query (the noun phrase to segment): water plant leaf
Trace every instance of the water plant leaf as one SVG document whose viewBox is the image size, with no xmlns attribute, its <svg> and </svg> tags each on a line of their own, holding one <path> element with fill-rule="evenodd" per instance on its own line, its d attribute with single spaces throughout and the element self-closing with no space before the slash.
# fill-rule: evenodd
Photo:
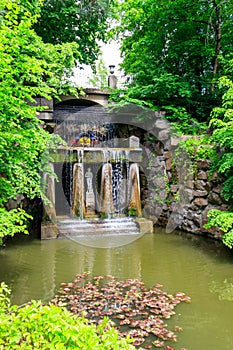
<svg viewBox="0 0 233 350">
<path fill-rule="evenodd" d="M 124 337 L 129 336 L 134 339 L 133 344 L 141 349 L 150 349 L 151 344 L 157 347 L 161 347 L 165 346 L 165 342 L 177 342 L 177 336 L 175 332 L 179 332 L 183 329 L 177 325 L 173 331 L 168 329 L 165 320 L 169 318 L 175 314 L 174 308 L 182 302 L 189 302 L 191 299 L 182 292 L 178 292 L 173 295 L 167 293 L 161 289 L 162 285 L 156 284 L 151 289 L 147 289 L 144 283 L 137 279 L 129 279 L 121 281 L 111 275 L 106 277 L 98 276 L 92 278 L 89 273 L 85 273 L 76 275 L 73 283 L 62 283 L 61 287 L 53 301 L 54 305 L 65 305 L 69 311 L 80 316 L 84 313 L 89 322 L 97 324 L 107 316 L 111 320 L 114 322 L 114 326 L 118 329 L 120 336 Z M 174 349 L 168 346 L 164 349 Z"/>
</svg>

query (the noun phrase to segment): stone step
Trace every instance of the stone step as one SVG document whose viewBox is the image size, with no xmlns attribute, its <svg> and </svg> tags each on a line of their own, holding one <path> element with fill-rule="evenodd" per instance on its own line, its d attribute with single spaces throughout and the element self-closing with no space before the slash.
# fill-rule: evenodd
<svg viewBox="0 0 233 350">
<path fill-rule="evenodd" d="M 125 218 L 127 219 L 118 219 L 102 220 L 96 219 L 88 221 L 86 220 L 77 220 L 73 219 L 57 220 L 57 228 L 59 232 L 59 237 L 69 236 L 90 235 L 97 235 L 106 233 L 113 235 L 119 235 L 137 234 L 140 232 L 139 227 L 135 221 L 131 219 Z"/>
<path fill-rule="evenodd" d="M 92 229 L 96 227 L 97 228 L 104 228 L 119 229 L 127 227 L 128 228 L 136 228 L 137 226 L 136 222 L 111 222 L 93 222 L 81 221 L 80 219 L 80 222 L 67 222 L 65 221 L 61 222 L 57 222 L 57 226 L 60 227 L 64 226 L 67 227 L 71 228 L 73 227 L 77 227 L 85 229 L 89 229 L 88 228 Z"/>
</svg>

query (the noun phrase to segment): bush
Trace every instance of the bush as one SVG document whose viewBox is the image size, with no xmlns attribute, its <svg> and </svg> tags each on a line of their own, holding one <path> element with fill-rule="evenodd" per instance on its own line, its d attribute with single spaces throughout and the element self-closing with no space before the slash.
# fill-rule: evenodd
<svg viewBox="0 0 233 350">
<path fill-rule="evenodd" d="M 68 349 L 93 350 L 98 349 L 111 350 L 132 350 L 136 348 L 130 344 L 133 341 L 128 338 L 124 339 L 120 339 L 118 333 L 106 317 L 99 325 L 89 324 L 87 320 L 83 317 L 79 317 L 69 312 L 66 308 L 50 304 L 45 306 L 39 301 L 34 301 L 22 306 L 10 306 L 9 299 L 10 290 L 3 282 L 0 287 L 0 349 L 22 349 L 26 350 L 45 349 L 51 350 L 56 349 Z"/>
<path fill-rule="evenodd" d="M 188 153 L 191 159 L 194 160 L 203 160 L 208 159 L 212 161 L 216 161 L 216 151 L 210 137 L 206 136 L 198 137 L 200 136 L 191 136 L 193 137 L 189 137 L 180 143 L 181 149 L 185 149 Z"/>
<path fill-rule="evenodd" d="M 211 209 L 208 213 L 208 222 L 204 227 L 208 229 L 208 228 L 215 227 L 219 227 L 223 233 L 224 233 L 222 237 L 222 241 L 228 248 L 232 248 L 233 246 L 233 214 L 232 212 L 222 211 L 215 209 Z"/>
</svg>

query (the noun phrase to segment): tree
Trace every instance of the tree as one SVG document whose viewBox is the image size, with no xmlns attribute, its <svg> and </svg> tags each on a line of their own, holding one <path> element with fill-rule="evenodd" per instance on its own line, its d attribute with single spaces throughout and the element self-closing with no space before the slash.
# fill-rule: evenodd
<svg viewBox="0 0 233 350">
<path fill-rule="evenodd" d="M 74 41 L 78 43 L 81 55 L 79 63 L 91 64 L 93 65 L 99 54 L 99 48 L 98 41 L 106 39 L 106 32 L 108 25 L 108 19 L 115 0 L 63 0 L 45 0 L 41 10 L 41 15 L 34 27 L 38 35 L 42 37 L 45 42 L 54 44 L 59 43 L 73 42 Z"/>
<path fill-rule="evenodd" d="M 109 73 L 104 61 L 103 60 L 102 56 L 100 54 L 99 58 L 96 63 L 95 71 L 96 73 L 92 79 L 90 80 L 92 84 L 94 87 L 103 88 L 103 89 L 108 87 L 108 79 Z"/>
<path fill-rule="evenodd" d="M 233 59 L 228 62 L 226 67 L 226 71 L 229 75 L 223 76 L 219 79 L 219 86 L 223 91 L 222 102 L 221 106 L 214 108 L 211 117 L 210 125 L 213 129 L 212 142 L 218 147 L 219 151 L 218 157 L 214 165 L 220 174 L 223 174 L 225 179 L 224 183 L 223 192 L 225 199 L 232 204 L 233 196 L 233 81 L 232 77 L 233 69 Z M 223 231 L 223 243 L 232 249 L 233 245 L 233 213 L 224 211 L 216 210 L 210 210 L 208 214 L 208 222 L 206 226 L 208 228 L 213 226 L 217 226 Z"/>
<path fill-rule="evenodd" d="M 223 74 L 222 60 L 232 56 L 231 23 L 232 24 L 233 2 L 218 0 L 176 0 L 172 1 L 160 0 L 126 0 L 119 5 L 120 24 L 116 30 L 118 34 L 122 33 L 122 53 L 124 60 L 122 66 L 126 73 L 133 76 L 133 82 L 127 92 L 125 97 L 143 99 L 159 109 L 164 109 L 169 113 L 173 114 L 173 119 L 180 118 L 179 112 L 183 110 L 199 121 L 206 121 L 211 111 L 220 101 L 219 92 L 216 84 L 217 78 Z M 178 114 L 174 114 L 174 107 L 178 110 Z"/>
<path fill-rule="evenodd" d="M 34 0 L 32 10 L 28 7 L 29 1 L 24 1 L 22 6 L 18 1 L 10 0 L 0 0 L 1 25 L 0 32 L 0 150 L 0 240 L 6 235 L 13 235 L 17 232 L 27 232 L 26 220 L 30 217 L 21 209 L 21 198 L 34 198 L 41 195 L 40 178 L 40 171 L 47 163 L 42 164 L 40 157 L 46 151 L 48 142 L 52 142 L 52 136 L 45 131 L 39 122 L 38 115 L 40 107 L 33 105 L 35 97 L 44 97 L 49 99 L 67 91 L 70 87 L 69 78 L 76 61 L 80 56 L 77 43 L 56 44 L 58 45 L 45 44 L 32 28 L 38 17 L 37 9 L 41 4 L 41 0 Z M 14 200 L 14 209 L 9 212 L 8 203 L 10 199 Z"/>
</svg>

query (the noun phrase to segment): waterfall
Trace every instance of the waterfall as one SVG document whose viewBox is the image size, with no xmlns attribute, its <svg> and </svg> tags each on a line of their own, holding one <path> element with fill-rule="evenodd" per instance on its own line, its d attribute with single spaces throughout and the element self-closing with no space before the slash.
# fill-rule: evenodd
<svg viewBox="0 0 233 350">
<path fill-rule="evenodd" d="M 136 162 L 141 160 L 133 154 L 139 150 L 130 150 L 133 148 L 131 140 L 123 140 L 119 148 L 119 143 L 115 138 L 116 135 L 114 125 L 99 122 L 74 124 L 70 121 L 60 131 L 66 132 L 68 147 L 61 147 L 61 157 L 57 157 L 58 161 L 56 161 L 55 166 L 58 171 L 59 182 L 56 186 L 55 191 L 57 216 L 62 216 L 77 217 L 81 219 L 88 218 L 106 217 L 123 216 L 128 212 L 130 216 L 141 216 L 140 189 L 139 168 Z M 84 137 L 89 141 L 84 143 Z"/>
<path fill-rule="evenodd" d="M 83 219 L 85 214 L 84 192 L 84 174 L 83 163 L 76 163 L 74 164 L 73 173 L 73 199 L 72 212 L 73 216 L 77 216 L 81 219 Z"/>
<path fill-rule="evenodd" d="M 44 201 L 44 207 L 45 211 L 49 218 L 49 219 L 53 221 L 56 217 L 55 202 L 55 179 L 53 175 L 50 175 L 54 173 L 54 167 L 53 163 L 49 163 L 49 167 L 51 168 L 51 174 L 45 173 L 44 176 L 43 176 L 46 188 L 45 189 L 45 195 L 47 199 L 47 200 Z"/>
<path fill-rule="evenodd" d="M 114 212 L 113 198 L 112 187 L 112 165 L 109 163 L 105 163 L 102 168 L 101 180 L 100 199 L 100 213 L 103 215 L 111 216 Z"/>
<path fill-rule="evenodd" d="M 113 196 L 114 212 L 122 214 L 123 213 L 126 206 L 127 201 L 126 198 L 126 179 L 125 175 L 126 175 L 125 167 L 123 159 L 124 159 L 124 155 L 122 150 L 118 150 L 113 152 L 113 156 L 114 162 L 112 166 L 112 188 Z"/>
<path fill-rule="evenodd" d="M 141 216 L 141 211 L 140 192 L 140 185 L 139 172 L 139 168 L 137 163 L 132 163 L 130 166 L 129 172 L 128 189 L 128 199 L 129 207 L 128 207 L 130 215 L 137 216 Z"/>
</svg>

